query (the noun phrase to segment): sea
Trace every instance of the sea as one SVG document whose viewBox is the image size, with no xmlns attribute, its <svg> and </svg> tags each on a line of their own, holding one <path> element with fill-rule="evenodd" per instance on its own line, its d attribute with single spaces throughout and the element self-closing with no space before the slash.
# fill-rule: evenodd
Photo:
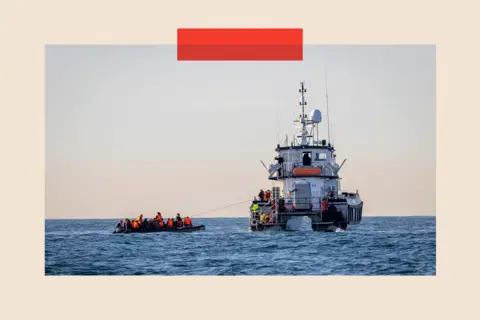
<svg viewBox="0 0 480 320">
<path fill-rule="evenodd" d="M 307 217 L 298 231 L 280 231 L 252 232 L 248 230 L 248 218 L 192 218 L 194 225 L 205 224 L 206 230 L 190 233 L 175 233 L 113 234 L 117 219 L 69 220 L 45 220 L 45 275 L 51 276 L 72 275 L 143 275 L 148 276 L 221 275 L 238 276 L 261 275 L 265 276 L 296 275 L 326 276 L 331 275 L 369 275 L 373 276 L 388 275 L 418 275 L 429 276 L 436 275 L 436 220 L 434 216 L 408 216 L 404 217 L 363 217 L 360 225 L 349 225 L 347 232 L 313 232 Z"/>
</svg>

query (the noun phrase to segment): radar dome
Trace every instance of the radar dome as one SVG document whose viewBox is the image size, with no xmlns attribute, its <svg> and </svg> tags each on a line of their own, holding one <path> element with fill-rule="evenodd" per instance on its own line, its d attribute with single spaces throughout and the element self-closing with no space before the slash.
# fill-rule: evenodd
<svg viewBox="0 0 480 320">
<path fill-rule="evenodd" d="M 315 123 L 320 123 L 322 119 L 321 113 L 320 110 L 316 109 L 315 109 L 311 111 L 310 115 L 310 119 Z"/>
</svg>

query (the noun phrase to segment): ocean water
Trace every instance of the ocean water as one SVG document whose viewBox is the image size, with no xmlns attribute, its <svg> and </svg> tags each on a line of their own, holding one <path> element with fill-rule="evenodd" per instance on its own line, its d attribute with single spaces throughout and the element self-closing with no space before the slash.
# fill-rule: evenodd
<svg viewBox="0 0 480 320">
<path fill-rule="evenodd" d="M 436 217 L 364 217 L 360 225 L 350 226 L 348 232 L 323 233 L 311 231 L 309 219 L 305 217 L 301 231 L 281 232 L 277 231 L 261 232 L 249 232 L 247 218 L 221 218 L 193 219 L 194 224 L 204 224 L 207 230 L 190 233 L 112 234 L 117 220 L 45 220 L 45 275 L 52 275 L 436 275 Z"/>
</svg>

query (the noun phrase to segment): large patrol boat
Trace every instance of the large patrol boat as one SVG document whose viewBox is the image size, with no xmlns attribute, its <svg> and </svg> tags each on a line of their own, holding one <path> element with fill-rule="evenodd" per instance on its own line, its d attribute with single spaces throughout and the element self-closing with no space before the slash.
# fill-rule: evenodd
<svg viewBox="0 0 480 320">
<path fill-rule="evenodd" d="M 302 111 L 295 121 L 301 132 L 289 142 L 287 136 L 283 145 L 278 144 L 275 150 L 278 154 L 275 158 L 276 163 L 272 164 L 268 167 L 262 162 L 269 174 L 268 179 L 272 181 L 272 190 L 261 191 L 258 198 L 254 199 L 250 207 L 250 231 L 262 231 L 270 229 L 287 230 L 298 229 L 302 223 L 303 217 L 310 217 L 312 230 L 317 231 L 343 231 L 347 229 L 347 225 L 360 223 L 362 216 L 363 203 L 357 190 L 353 192 L 341 191 L 339 171 L 345 163 L 346 159 L 339 165 L 336 160 L 335 148 L 330 142 L 330 131 L 328 117 L 328 94 L 326 94 L 327 123 L 328 127 L 328 140 L 324 139 L 320 140 L 318 134 L 318 127 L 322 121 L 322 112 L 317 109 L 312 110 L 308 117 L 305 113 L 305 95 L 306 91 L 305 82 L 301 82 L 299 91 L 301 95 L 299 104 Z"/>
</svg>

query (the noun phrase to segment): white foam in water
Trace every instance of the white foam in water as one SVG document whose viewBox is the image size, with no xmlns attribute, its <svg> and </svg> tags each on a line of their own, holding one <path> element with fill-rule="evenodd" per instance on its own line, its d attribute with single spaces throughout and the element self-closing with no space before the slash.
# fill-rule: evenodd
<svg viewBox="0 0 480 320">
<path fill-rule="evenodd" d="M 288 220 L 286 228 L 289 230 L 300 230 L 303 222 L 303 217 L 292 217 L 292 218 Z"/>
</svg>

